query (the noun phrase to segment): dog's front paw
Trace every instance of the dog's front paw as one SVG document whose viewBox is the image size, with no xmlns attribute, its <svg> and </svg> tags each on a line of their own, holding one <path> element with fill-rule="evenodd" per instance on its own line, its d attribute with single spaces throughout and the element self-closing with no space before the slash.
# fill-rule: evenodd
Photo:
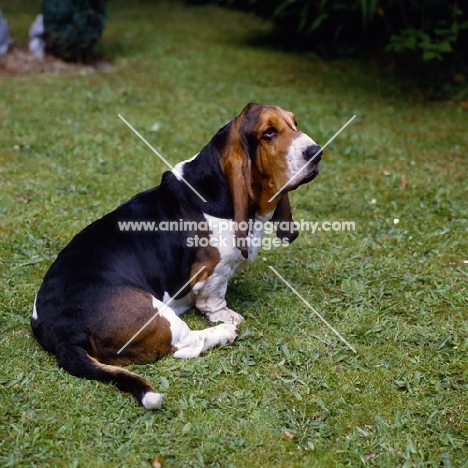
<svg viewBox="0 0 468 468">
<path fill-rule="evenodd" d="M 205 346 L 206 348 L 219 345 L 232 344 L 236 340 L 239 335 L 239 331 L 236 325 L 227 323 L 225 323 L 203 330 L 206 334 L 205 339 Z"/>
<path fill-rule="evenodd" d="M 245 320 L 243 316 L 232 310 L 226 307 L 216 312 L 206 314 L 208 319 L 212 322 L 215 323 L 219 322 L 223 322 L 227 324 L 232 324 L 237 325 Z"/>
</svg>

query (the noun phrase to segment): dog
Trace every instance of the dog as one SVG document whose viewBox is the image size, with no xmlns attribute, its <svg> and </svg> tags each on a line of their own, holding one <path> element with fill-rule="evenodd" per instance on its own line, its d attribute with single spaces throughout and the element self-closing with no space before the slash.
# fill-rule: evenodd
<svg viewBox="0 0 468 468">
<path fill-rule="evenodd" d="M 75 376 L 115 384 L 121 391 L 130 393 L 146 409 L 161 408 L 162 398 L 145 379 L 119 365 L 153 362 L 171 353 L 177 358 L 194 358 L 213 346 L 232 343 L 239 334 L 237 325 L 245 319 L 226 305 L 225 295 L 229 278 L 255 260 L 259 244 L 247 241 L 260 238 L 264 222 L 273 221 L 280 226 L 275 233 L 284 242 L 293 242 L 299 233 L 293 227 L 288 192 L 315 178 L 319 173 L 322 148 L 298 129 L 294 114 L 278 107 L 249 103 L 238 116 L 218 131 L 207 145 L 194 157 L 178 164 L 170 171 L 163 173 L 160 185 L 138 194 L 84 229 L 60 252 L 45 276 L 35 299 L 31 321 L 33 335 L 44 349 L 56 355 L 59 366 Z M 159 223 L 190 221 L 189 230 L 122 230 L 122 223 L 150 222 Z M 195 306 L 210 322 L 221 323 L 203 330 L 191 330 L 179 315 Z M 220 242 L 220 225 L 229 226 Z M 205 241 L 194 245 L 193 239 Z"/>
</svg>

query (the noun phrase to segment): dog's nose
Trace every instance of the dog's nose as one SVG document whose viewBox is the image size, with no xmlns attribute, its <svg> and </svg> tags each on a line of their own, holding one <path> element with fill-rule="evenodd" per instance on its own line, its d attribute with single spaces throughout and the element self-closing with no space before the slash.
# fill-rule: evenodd
<svg viewBox="0 0 468 468">
<path fill-rule="evenodd" d="M 318 162 L 321 160 L 322 154 L 322 148 L 318 145 L 312 145 L 307 147 L 305 151 L 303 152 L 304 158 L 308 161 L 312 160 L 313 158 L 314 162 Z"/>
</svg>

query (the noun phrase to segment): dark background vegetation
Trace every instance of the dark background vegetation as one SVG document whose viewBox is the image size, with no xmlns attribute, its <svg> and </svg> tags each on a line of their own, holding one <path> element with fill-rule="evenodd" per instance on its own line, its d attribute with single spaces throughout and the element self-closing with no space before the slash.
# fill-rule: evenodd
<svg viewBox="0 0 468 468">
<path fill-rule="evenodd" d="M 101 36 L 105 22 L 105 8 L 106 0 L 42 0 L 42 9 L 44 25 L 44 36 L 47 51 L 67 61 L 77 61 L 85 59 Z"/>
<path fill-rule="evenodd" d="M 403 90 L 417 89 L 429 98 L 461 98 L 467 94 L 466 81 L 468 63 L 468 7 L 457 0 L 430 0 L 422 1 L 408 0 L 364 0 L 342 1 L 320 0 L 272 0 L 268 2 L 257 0 L 186 0 L 190 3 L 212 3 L 250 11 L 262 17 L 274 20 L 281 43 L 323 57 L 357 58 L 378 64 L 381 70 Z"/>
</svg>

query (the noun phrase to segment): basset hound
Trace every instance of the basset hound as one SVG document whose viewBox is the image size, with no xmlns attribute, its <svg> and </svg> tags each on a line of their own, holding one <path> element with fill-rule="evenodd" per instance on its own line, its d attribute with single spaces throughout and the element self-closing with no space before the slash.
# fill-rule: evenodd
<svg viewBox="0 0 468 468">
<path fill-rule="evenodd" d="M 249 103 L 236 118 L 218 131 L 207 145 L 193 158 L 164 173 L 160 185 L 138 194 L 76 235 L 60 253 L 46 274 L 35 300 L 31 322 L 33 334 L 44 349 L 56 355 L 59 366 L 77 377 L 114 383 L 120 390 L 131 393 L 145 409 L 160 409 L 162 398 L 145 379 L 119 366 L 132 363 L 153 362 L 170 353 L 177 358 L 194 358 L 213 346 L 234 342 L 238 334 L 237 326 L 244 318 L 227 307 L 225 297 L 228 281 L 233 275 L 254 260 L 258 248 L 247 240 L 260 237 L 263 223 L 270 220 L 293 222 L 287 192 L 311 180 L 318 174 L 322 149 L 310 137 L 299 131 L 293 114 L 278 107 Z M 123 230 L 121 222 L 150 222 L 158 223 L 190 221 L 188 230 Z M 178 315 L 195 306 L 209 321 L 222 323 L 203 330 L 191 330 Z M 277 237 L 291 243 L 299 234 L 291 228 L 277 230 Z M 230 242 L 207 242 L 220 235 Z M 229 220 L 229 228 L 221 234 L 219 226 Z M 206 241 L 195 246 L 189 242 L 197 237 Z"/>
</svg>

